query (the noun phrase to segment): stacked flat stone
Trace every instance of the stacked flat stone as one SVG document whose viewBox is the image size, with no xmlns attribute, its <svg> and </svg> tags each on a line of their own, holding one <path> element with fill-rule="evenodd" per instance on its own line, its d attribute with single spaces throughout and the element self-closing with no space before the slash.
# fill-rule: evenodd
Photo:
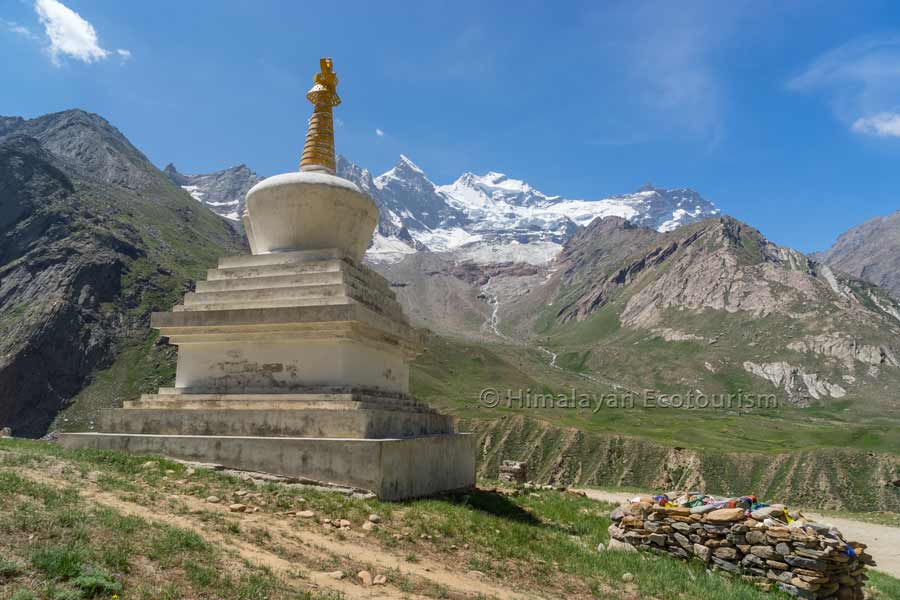
<svg viewBox="0 0 900 600">
<path fill-rule="evenodd" d="M 845 541 L 837 530 L 801 518 L 788 526 L 784 507 L 777 505 L 759 509 L 750 513 L 742 508 L 724 508 L 703 512 L 704 507 L 694 508 L 653 504 L 645 498 L 641 501 L 622 506 L 613 511 L 609 533 L 612 538 L 631 545 L 640 550 L 671 555 L 678 558 L 699 560 L 716 569 L 742 577 L 766 589 L 778 588 L 797 597 L 816 600 L 862 600 L 866 566 L 874 566 L 874 560 L 865 552 L 866 544 Z"/>
<path fill-rule="evenodd" d="M 527 480 L 528 473 L 527 466 L 527 462 L 504 460 L 501 464 L 499 470 L 499 480 L 518 484 L 524 484 Z"/>
</svg>

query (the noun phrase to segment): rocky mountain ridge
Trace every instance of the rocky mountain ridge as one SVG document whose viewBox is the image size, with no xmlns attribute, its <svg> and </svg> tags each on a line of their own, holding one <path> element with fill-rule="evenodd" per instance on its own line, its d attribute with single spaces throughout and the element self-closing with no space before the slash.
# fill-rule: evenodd
<svg viewBox="0 0 900 600">
<path fill-rule="evenodd" d="M 377 265 L 392 281 L 403 282 L 398 294 L 415 322 L 438 332 L 530 347 L 540 342 L 555 366 L 559 357 L 572 357 L 584 377 L 613 383 L 627 389 L 643 389 L 650 380 L 665 389 L 719 393 L 741 389 L 775 393 L 788 405 L 800 407 L 847 398 L 863 400 L 897 411 L 900 407 L 887 391 L 900 380 L 900 305 L 879 288 L 838 272 L 794 250 L 773 244 L 751 227 L 730 217 L 711 218 L 666 232 L 636 226 L 625 219 L 609 216 L 577 229 L 554 261 L 541 266 L 511 262 L 503 267 L 459 260 L 459 254 L 421 253 L 398 262 Z M 645 360 L 650 349 L 658 358 L 649 366 Z"/>
<path fill-rule="evenodd" d="M 57 412 L 73 400 L 97 370 L 109 364 L 132 340 L 148 338 L 147 320 L 150 310 L 168 308 L 198 274 L 220 254 L 237 251 L 243 242 L 227 223 L 205 209 L 163 175 L 121 133 L 99 116 L 75 109 L 34 119 L 0 118 L 0 273 L 0 422 L 20 435 L 43 435 Z"/>
<path fill-rule="evenodd" d="M 900 211 L 889 215 L 872 219 L 849 230 L 840 236 L 833 246 L 824 252 L 817 254 L 816 257 L 835 268 L 884 288 L 900 300 Z"/>
<path fill-rule="evenodd" d="M 237 166 L 207 174 L 195 175 L 182 174 L 177 169 L 174 164 L 170 163 L 162 170 L 170 179 L 185 190 L 196 200 L 220 216 L 233 221 L 239 221 L 244 209 L 246 194 L 254 185 L 264 179 L 242 164 Z"/>
<path fill-rule="evenodd" d="M 578 227 L 607 216 L 624 217 L 641 226 L 666 231 L 719 213 L 719 209 L 691 189 L 664 190 L 647 185 L 634 193 L 595 200 L 575 200 L 544 194 L 527 183 L 496 172 L 479 175 L 465 173 L 449 185 L 437 185 L 408 157 L 402 155 L 393 168 L 378 176 L 341 156 L 337 156 L 337 174 L 355 183 L 374 199 L 380 210 L 379 226 L 368 253 L 369 259 L 380 262 L 394 261 L 416 251 L 461 251 L 468 258 L 483 262 L 496 262 L 498 251 L 504 258 L 499 261 L 547 262 L 558 252 L 562 244 Z M 217 214 L 235 221 L 243 213 L 245 193 L 261 178 L 244 165 L 204 175 L 183 175 L 171 164 L 164 169 L 172 180 Z"/>
</svg>

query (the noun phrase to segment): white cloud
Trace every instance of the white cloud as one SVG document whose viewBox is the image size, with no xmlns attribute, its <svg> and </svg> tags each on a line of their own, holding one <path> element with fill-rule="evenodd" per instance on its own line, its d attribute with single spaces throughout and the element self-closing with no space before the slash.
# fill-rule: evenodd
<svg viewBox="0 0 900 600">
<path fill-rule="evenodd" d="M 855 132 L 883 137 L 900 137 L 900 114 L 894 113 L 881 113 L 873 116 L 858 119 L 853 123 L 852 128 Z"/>
<path fill-rule="evenodd" d="M 17 23 L 13 21 L 8 21 L 4 19 L 0 19 L 0 24 L 4 27 L 9 31 L 30 39 L 32 39 L 35 37 L 31 30 L 24 26 Z"/>
<path fill-rule="evenodd" d="M 814 61 L 801 73 L 788 82 L 788 88 L 800 92 L 822 92 L 828 100 L 838 119 L 846 124 L 855 132 L 881 136 L 897 136 L 900 116 L 896 113 L 897 99 L 900 95 L 900 34 L 858 38 L 826 52 Z"/>
<path fill-rule="evenodd" d="M 121 58 L 123 63 L 131 59 L 132 55 L 131 51 L 124 49 L 117 49 L 116 51 L 117 55 Z"/>
<path fill-rule="evenodd" d="M 59 65 L 62 58 L 67 56 L 86 63 L 90 63 L 107 58 L 111 53 L 100 46 L 97 32 L 91 24 L 74 11 L 57 0 L 35 0 L 34 7 L 49 39 L 50 43 L 48 51 L 54 64 Z M 127 60 L 131 55 L 128 50 L 121 49 L 116 52 L 123 60 Z"/>
<path fill-rule="evenodd" d="M 589 11 L 586 22 L 597 35 L 598 55 L 615 56 L 619 71 L 626 77 L 627 95 L 643 109 L 642 120 L 651 125 L 637 124 L 628 130 L 647 129 L 639 136 L 647 137 L 660 130 L 672 131 L 714 144 L 724 135 L 728 102 L 727 73 L 723 67 L 722 57 L 750 27 L 758 8 L 747 0 L 724 2 L 705 0 L 672 3 L 665 0 L 648 0 L 634 3 L 597 3 Z"/>
<path fill-rule="evenodd" d="M 376 135 L 380 137 L 383 137 L 384 135 L 384 131 L 382 130 L 383 129 L 377 128 L 375 130 Z"/>
</svg>

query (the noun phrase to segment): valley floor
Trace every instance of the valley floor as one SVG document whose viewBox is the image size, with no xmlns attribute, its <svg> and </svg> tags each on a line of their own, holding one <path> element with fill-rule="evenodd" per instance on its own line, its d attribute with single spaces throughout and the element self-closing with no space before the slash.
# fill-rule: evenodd
<svg viewBox="0 0 900 600">
<path fill-rule="evenodd" d="M 106 598 L 161 600 L 213 598 L 243 600 L 286 599 L 327 600 L 363 598 L 496 598 L 503 599 L 560 598 L 761 600 L 775 597 L 746 584 L 667 557 L 596 550 L 598 544 L 607 542 L 610 504 L 552 490 L 514 495 L 508 490 L 484 486 L 467 494 L 399 503 L 387 503 L 292 485 L 249 481 L 206 469 L 194 469 L 164 459 L 85 451 L 69 452 L 47 443 L 0 439 L 0 598 L 55 600 Z M 874 572 L 868 589 L 871 599 L 900 598 L 900 580 Z"/>
</svg>

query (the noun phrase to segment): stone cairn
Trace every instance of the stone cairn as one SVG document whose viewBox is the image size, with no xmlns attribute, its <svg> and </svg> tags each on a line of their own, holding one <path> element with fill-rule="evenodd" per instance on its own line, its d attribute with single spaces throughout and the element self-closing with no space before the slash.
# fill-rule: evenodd
<svg viewBox="0 0 900 600">
<path fill-rule="evenodd" d="M 499 470 L 499 480 L 520 485 L 524 485 L 527 480 L 528 473 L 527 462 L 504 460 L 501 464 Z"/>
<path fill-rule="evenodd" d="M 838 529 L 811 521 L 798 512 L 788 512 L 783 505 L 763 505 L 752 496 L 728 499 L 690 493 L 672 495 L 676 500 L 671 502 L 668 496 L 639 496 L 614 510 L 609 531 L 611 538 L 644 551 L 668 554 L 678 558 L 699 560 L 713 568 L 739 576 L 767 590 L 774 586 L 797 597 L 818 600 L 862 600 L 866 566 L 875 566 L 872 557 L 865 553 L 866 544 L 845 541 Z"/>
</svg>

